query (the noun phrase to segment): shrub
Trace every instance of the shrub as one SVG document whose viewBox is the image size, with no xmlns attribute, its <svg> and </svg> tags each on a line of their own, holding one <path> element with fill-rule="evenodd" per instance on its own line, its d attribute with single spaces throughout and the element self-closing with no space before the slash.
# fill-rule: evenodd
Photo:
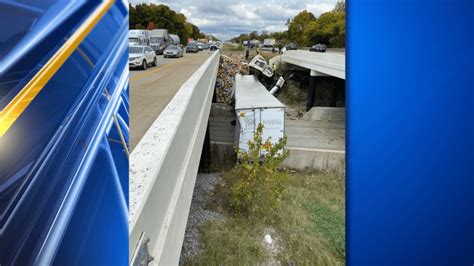
<svg viewBox="0 0 474 266">
<path fill-rule="evenodd" d="M 281 199 L 282 193 L 288 180 L 288 174 L 284 171 L 280 171 L 279 167 L 281 163 L 288 155 L 287 151 L 282 151 L 286 142 L 286 136 L 278 141 L 275 145 L 271 143 L 270 138 L 263 142 L 262 135 L 263 125 L 260 123 L 252 141 L 249 141 L 249 147 L 248 152 L 238 151 L 239 162 L 232 168 L 230 172 L 223 176 L 223 180 L 218 188 L 222 193 L 226 207 L 232 211 L 239 214 L 254 215 L 263 215 L 279 207 Z"/>
</svg>

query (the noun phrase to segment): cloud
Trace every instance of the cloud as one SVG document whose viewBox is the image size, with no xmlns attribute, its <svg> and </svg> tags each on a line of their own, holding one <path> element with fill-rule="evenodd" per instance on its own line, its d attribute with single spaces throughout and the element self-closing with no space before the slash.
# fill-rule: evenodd
<svg viewBox="0 0 474 266">
<path fill-rule="evenodd" d="M 287 20 L 292 18 L 300 12 L 305 9 L 311 12 L 317 17 L 323 13 L 332 10 L 338 0 L 237 0 L 182 0 L 178 1 L 168 0 L 129 0 L 132 5 L 143 3 L 149 4 L 151 3 L 168 5 L 172 9 L 185 15 L 191 23 L 195 24 L 204 32 L 208 34 L 212 34 L 225 41 L 242 33 L 248 33 L 252 31 L 256 31 L 260 32 L 264 30 L 271 32 L 286 30 L 285 24 Z"/>
</svg>

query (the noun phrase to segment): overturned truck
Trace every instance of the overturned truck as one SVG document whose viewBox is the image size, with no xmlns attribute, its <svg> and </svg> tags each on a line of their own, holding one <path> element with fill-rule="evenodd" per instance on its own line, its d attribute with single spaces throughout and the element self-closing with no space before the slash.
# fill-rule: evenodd
<svg viewBox="0 0 474 266">
<path fill-rule="evenodd" d="M 262 136 L 264 140 L 270 138 L 271 143 L 274 144 L 284 137 L 285 131 L 285 112 L 286 106 L 276 98 L 259 82 L 255 76 L 251 75 L 243 75 L 237 74 L 235 82 L 236 87 L 235 94 L 235 111 L 237 119 L 236 131 L 238 148 L 244 152 L 248 152 L 248 144 L 253 138 L 257 128 L 260 123 L 264 126 Z"/>
</svg>

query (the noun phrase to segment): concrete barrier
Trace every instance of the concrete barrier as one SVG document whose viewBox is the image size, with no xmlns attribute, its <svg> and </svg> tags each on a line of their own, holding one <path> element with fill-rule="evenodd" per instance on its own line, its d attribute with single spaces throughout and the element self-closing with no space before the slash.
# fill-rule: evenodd
<svg viewBox="0 0 474 266">
<path fill-rule="evenodd" d="M 178 265 L 184 234 L 206 130 L 217 73 L 220 53 L 216 51 L 182 86 L 172 100 L 149 129 L 130 156 L 130 201 L 129 205 L 130 227 L 129 251 L 131 264 L 135 264 L 141 255 L 148 249 L 153 258 L 151 265 Z"/>
<path fill-rule="evenodd" d="M 286 147 L 290 154 L 283 163 L 284 166 L 295 169 L 310 169 L 320 171 L 331 171 L 344 172 L 345 150 L 345 108 L 321 107 L 313 107 L 310 111 L 305 114 L 301 120 L 290 120 L 286 121 L 286 128 L 288 139 Z"/>
</svg>

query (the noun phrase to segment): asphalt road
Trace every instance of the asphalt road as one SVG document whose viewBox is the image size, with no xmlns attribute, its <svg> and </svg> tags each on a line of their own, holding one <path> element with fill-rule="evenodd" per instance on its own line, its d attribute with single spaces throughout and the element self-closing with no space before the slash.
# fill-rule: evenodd
<svg viewBox="0 0 474 266">
<path fill-rule="evenodd" d="M 152 124 L 174 96 L 184 82 L 189 79 L 194 72 L 199 68 L 212 53 L 207 50 L 194 54 L 186 54 L 181 58 L 163 58 L 163 56 L 158 56 L 158 67 L 149 67 L 146 71 L 130 69 L 130 148 L 133 150 Z"/>
</svg>

